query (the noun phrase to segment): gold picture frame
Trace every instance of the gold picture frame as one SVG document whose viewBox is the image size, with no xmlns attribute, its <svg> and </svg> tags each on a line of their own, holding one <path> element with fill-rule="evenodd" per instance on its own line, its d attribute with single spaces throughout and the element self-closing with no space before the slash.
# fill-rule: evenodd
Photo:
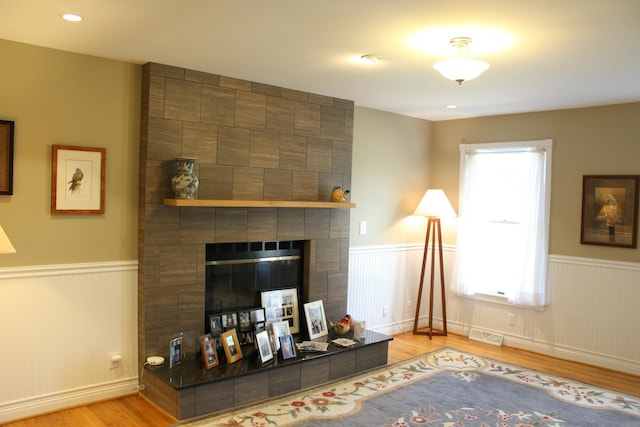
<svg viewBox="0 0 640 427">
<path fill-rule="evenodd" d="M 0 120 L 0 195 L 13 195 L 13 164 L 14 142 L 14 122 L 12 121 Z"/>
<path fill-rule="evenodd" d="M 627 248 L 637 248 L 638 199 L 639 175 L 584 175 L 583 180 L 582 212 L 580 244 L 586 244 L 612 246 Z"/>
<path fill-rule="evenodd" d="M 57 145 L 52 145 L 52 181 L 51 214 L 105 214 L 105 178 L 106 148 L 101 148 Z"/>
<path fill-rule="evenodd" d="M 243 358 L 241 346 L 240 346 L 236 330 L 235 328 L 229 330 L 222 333 L 221 336 L 222 343 L 227 361 L 228 364 L 231 364 Z"/>
</svg>

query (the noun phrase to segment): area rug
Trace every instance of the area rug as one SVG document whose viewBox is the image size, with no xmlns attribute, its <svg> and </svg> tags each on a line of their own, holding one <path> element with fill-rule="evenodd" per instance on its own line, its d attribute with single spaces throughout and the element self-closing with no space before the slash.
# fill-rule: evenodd
<svg viewBox="0 0 640 427">
<path fill-rule="evenodd" d="M 553 427 L 576 426 L 640 426 L 640 398 L 467 353 L 448 348 L 438 350 L 412 359 L 322 386 L 235 411 L 177 424 L 181 426 L 198 427 L 245 426 L 249 427 L 288 426 L 317 427 L 358 426 L 401 427 L 428 426 L 476 426 L 507 427 L 544 426 Z"/>
</svg>

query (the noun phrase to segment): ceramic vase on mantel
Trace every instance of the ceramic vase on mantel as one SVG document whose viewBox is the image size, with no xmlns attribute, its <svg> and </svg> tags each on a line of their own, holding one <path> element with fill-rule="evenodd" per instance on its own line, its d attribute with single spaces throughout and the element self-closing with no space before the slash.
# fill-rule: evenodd
<svg viewBox="0 0 640 427">
<path fill-rule="evenodd" d="M 199 180 L 193 173 L 194 166 L 197 159 L 195 158 L 176 158 L 177 174 L 172 179 L 172 187 L 174 191 L 176 199 L 194 199 L 194 194 L 199 185 Z"/>
</svg>

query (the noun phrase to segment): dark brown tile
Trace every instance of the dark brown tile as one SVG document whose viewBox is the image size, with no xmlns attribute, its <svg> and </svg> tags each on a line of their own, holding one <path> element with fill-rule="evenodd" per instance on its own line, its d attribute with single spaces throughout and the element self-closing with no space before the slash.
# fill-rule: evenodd
<svg viewBox="0 0 640 427">
<path fill-rule="evenodd" d="M 248 241 L 252 242 L 261 241 L 269 241 L 277 239 L 278 218 L 278 208 L 248 208 L 248 229 L 247 233 Z"/>
<path fill-rule="evenodd" d="M 320 136 L 320 106 L 301 102 L 296 102 L 295 107 L 295 133 L 301 135 Z"/>
<path fill-rule="evenodd" d="M 318 187 L 318 173 L 314 172 L 309 172 L 293 171 L 293 190 L 292 192 L 293 200 L 312 201 L 317 201 Z"/>
<path fill-rule="evenodd" d="M 307 163 L 307 136 L 296 136 L 287 134 L 283 134 L 280 138 L 279 163 L 279 168 L 285 170 L 306 171 Z"/>
<path fill-rule="evenodd" d="M 264 173 L 264 169 L 260 168 L 235 166 L 233 174 L 233 200 L 263 200 Z"/>
<path fill-rule="evenodd" d="M 248 233 L 247 220 L 248 216 L 246 208 L 218 208 L 216 211 L 216 225 L 215 242 L 246 242 Z"/>
<path fill-rule="evenodd" d="M 304 209 L 290 208 L 278 208 L 278 227 L 277 240 L 300 240 L 304 239 Z"/>
<path fill-rule="evenodd" d="M 198 177 L 200 182 L 198 191 L 200 199 L 225 200 L 232 199 L 233 191 L 233 166 L 225 166 L 206 164 L 202 164 L 199 169 Z"/>
<path fill-rule="evenodd" d="M 275 169 L 265 169 L 264 178 L 264 200 L 292 200 L 293 173 L 289 170 Z"/>
<path fill-rule="evenodd" d="M 149 120 L 149 128 L 147 134 L 147 160 L 165 160 L 181 156 L 182 144 L 182 121 L 151 118 Z"/>
<path fill-rule="evenodd" d="M 279 165 L 279 134 L 256 131 L 252 131 L 250 141 L 250 166 L 255 167 L 278 169 Z"/>
<path fill-rule="evenodd" d="M 191 285 L 195 283 L 196 279 L 196 273 L 197 257 L 198 253 L 196 244 L 181 244 L 177 245 L 162 245 L 160 252 L 160 285 L 163 286 Z"/>
<path fill-rule="evenodd" d="M 182 136 L 182 156 L 187 157 L 196 157 L 198 163 L 216 163 L 217 157 L 217 126 L 212 124 L 184 122 Z"/>
<path fill-rule="evenodd" d="M 294 130 L 295 114 L 295 101 L 272 96 L 267 97 L 266 114 L 266 129 L 270 132 L 286 134 L 293 134 Z"/>
<path fill-rule="evenodd" d="M 307 145 L 307 171 L 322 172 L 332 172 L 332 141 L 320 138 L 309 137 Z"/>
<path fill-rule="evenodd" d="M 168 119 L 199 122 L 201 111 L 202 85 L 198 83 L 167 78 L 165 84 L 165 106 L 164 117 Z"/>
<path fill-rule="evenodd" d="M 266 96 L 262 94 L 240 91 L 236 91 L 235 116 L 235 126 L 251 129 L 264 130 L 266 125 Z"/>
<path fill-rule="evenodd" d="M 235 118 L 235 91 L 231 89 L 204 85 L 202 91 L 202 122 L 227 126 L 233 126 Z"/>
<path fill-rule="evenodd" d="M 305 209 L 305 239 L 326 239 L 329 237 L 330 209 Z"/>
<path fill-rule="evenodd" d="M 347 174 L 351 174 L 352 160 L 352 144 L 347 142 L 337 141 L 334 140 L 332 143 L 331 166 L 331 171 L 334 173 Z"/>
<path fill-rule="evenodd" d="M 220 86 L 223 87 L 240 90 L 250 92 L 252 87 L 252 82 L 246 80 L 225 76 L 220 76 Z"/>
<path fill-rule="evenodd" d="M 246 129 L 232 128 L 224 126 L 218 127 L 218 154 L 217 156 L 219 165 L 226 165 L 249 166 L 250 152 L 250 131 Z"/>
</svg>

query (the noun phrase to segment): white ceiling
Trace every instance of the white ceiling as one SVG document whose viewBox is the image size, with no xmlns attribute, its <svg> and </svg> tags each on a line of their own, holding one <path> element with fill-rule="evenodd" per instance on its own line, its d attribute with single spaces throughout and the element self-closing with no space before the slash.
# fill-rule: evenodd
<svg viewBox="0 0 640 427">
<path fill-rule="evenodd" d="M 156 62 L 352 100 L 361 106 L 432 120 L 437 120 L 601 105 L 640 101 L 640 0 L 241 0 L 0 0 L 0 38 L 41 46 L 137 63 Z M 472 37 L 471 55 L 492 65 L 483 75 L 460 86 L 439 75 L 431 65 L 454 54 L 448 39 L 460 36 Z M 365 54 L 376 54 L 382 58 L 374 67 L 353 60 Z M 67 23 L 59 17 L 64 12 L 74 12 L 86 18 L 80 23 Z M 445 109 L 446 104 L 457 104 L 456 110 Z"/>
</svg>

